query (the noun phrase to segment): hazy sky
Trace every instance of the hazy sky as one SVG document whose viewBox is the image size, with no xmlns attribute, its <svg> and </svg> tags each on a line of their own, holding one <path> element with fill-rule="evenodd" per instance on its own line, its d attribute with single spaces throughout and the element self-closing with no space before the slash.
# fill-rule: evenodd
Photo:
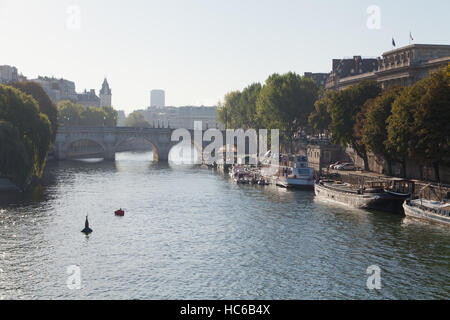
<svg viewBox="0 0 450 320">
<path fill-rule="evenodd" d="M 450 44 L 450 0 L 409 1 L 397 0 L 346 1 L 278 0 L 166 0 L 162 1 L 136 0 L 121 1 L 109 0 L 0 0 L 0 64 L 15 65 L 26 77 L 33 78 L 39 75 L 61 77 L 75 81 L 78 91 L 93 88 L 99 90 L 106 75 L 113 90 L 113 106 L 128 111 L 149 106 L 150 89 L 165 89 L 167 105 L 214 105 L 228 91 L 243 88 L 253 82 L 264 82 L 268 75 L 275 72 L 330 72 L 332 59 L 357 55 L 375 57 L 390 49 L 392 35 L 399 46 L 408 45 L 410 29 L 417 43 Z M 381 9 L 380 29 L 366 26 L 370 15 L 366 11 L 373 4 Z M 78 20 L 77 10 L 81 12 Z"/>
</svg>

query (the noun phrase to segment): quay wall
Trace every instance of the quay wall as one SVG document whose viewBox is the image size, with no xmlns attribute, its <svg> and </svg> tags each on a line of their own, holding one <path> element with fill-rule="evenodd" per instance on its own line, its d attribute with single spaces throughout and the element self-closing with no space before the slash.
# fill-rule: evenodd
<svg viewBox="0 0 450 320">
<path fill-rule="evenodd" d="M 431 164 L 423 163 L 409 159 L 406 162 L 406 169 L 405 176 L 409 179 L 414 179 L 426 181 L 437 181 L 434 168 Z M 377 156 L 369 152 L 368 157 L 369 167 L 370 171 L 380 174 L 386 174 L 388 171 L 388 163 L 381 157 Z M 345 152 L 351 159 L 357 167 L 363 168 L 364 164 L 363 160 L 356 153 L 352 148 L 347 148 Z M 440 179 L 443 183 L 450 184 L 450 167 L 442 165 L 440 165 L 439 171 Z M 402 177 L 402 166 L 398 163 L 394 163 L 392 167 L 394 177 Z"/>
<path fill-rule="evenodd" d="M 14 183 L 12 183 L 10 179 L 4 177 L 0 177 L 0 192 L 21 191 L 20 190 Z"/>
</svg>

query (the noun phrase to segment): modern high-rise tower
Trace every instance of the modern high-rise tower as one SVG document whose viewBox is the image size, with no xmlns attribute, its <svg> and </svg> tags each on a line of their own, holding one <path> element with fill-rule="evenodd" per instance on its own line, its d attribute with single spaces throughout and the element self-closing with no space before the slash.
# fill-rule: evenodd
<svg viewBox="0 0 450 320">
<path fill-rule="evenodd" d="M 100 96 L 100 106 L 104 106 L 111 107 L 112 105 L 112 92 L 107 81 L 106 77 L 102 85 L 99 96 Z"/>
<path fill-rule="evenodd" d="M 151 100 L 150 107 L 163 108 L 165 107 L 165 91 L 161 90 L 152 90 L 151 93 Z"/>
</svg>

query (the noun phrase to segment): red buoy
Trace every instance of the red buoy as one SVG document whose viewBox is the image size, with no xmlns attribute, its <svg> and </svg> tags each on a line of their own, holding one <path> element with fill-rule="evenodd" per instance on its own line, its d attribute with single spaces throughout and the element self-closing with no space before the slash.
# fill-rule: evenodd
<svg viewBox="0 0 450 320">
<path fill-rule="evenodd" d="M 124 210 L 120 209 L 120 210 L 115 211 L 115 215 L 118 216 L 122 216 L 122 218 L 125 214 Z"/>
</svg>

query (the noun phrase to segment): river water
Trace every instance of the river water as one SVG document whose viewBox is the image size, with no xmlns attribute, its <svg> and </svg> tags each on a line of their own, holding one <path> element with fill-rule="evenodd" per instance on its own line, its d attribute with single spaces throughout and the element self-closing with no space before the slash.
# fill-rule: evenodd
<svg viewBox="0 0 450 320">
<path fill-rule="evenodd" d="M 407 220 L 400 215 L 354 210 L 334 204 L 316 201 L 313 192 L 289 191 L 273 187 L 240 186 L 212 171 L 184 166 L 152 164 L 152 154 L 118 154 L 116 162 L 67 162 L 48 165 L 44 186 L 20 195 L 0 195 L 0 299 L 414 299 L 450 299 L 450 230 L 446 227 Z M 368 290 L 366 269 L 373 265 L 380 267 L 381 290 Z M 87 213 L 94 233 L 88 237 L 80 233 Z M 79 290 L 68 285 L 68 279 L 77 274 L 82 283 Z M 113 212 L 120 207 L 126 208 L 126 217 L 114 217 Z"/>
</svg>

